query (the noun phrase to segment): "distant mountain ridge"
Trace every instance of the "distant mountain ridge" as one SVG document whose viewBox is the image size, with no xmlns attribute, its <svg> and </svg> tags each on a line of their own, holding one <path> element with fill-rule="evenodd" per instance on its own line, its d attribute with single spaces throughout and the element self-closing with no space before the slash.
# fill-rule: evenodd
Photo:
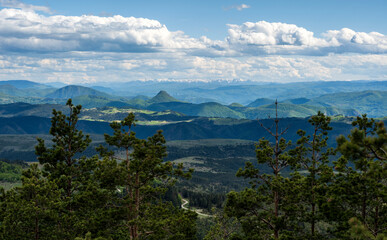
<svg viewBox="0 0 387 240">
<path fill-rule="evenodd" d="M 68 98 L 72 98 L 74 104 L 79 104 L 86 108 L 92 108 L 109 106 L 116 107 L 129 107 L 146 110 L 163 111 L 170 110 L 193 116 L 241 118 L 253 119 L 258 118 L 266 118 L 274 113 L 274 98 L 268 98 L 264 96 L 281 93 L 279 111 L 282 117 L 307 117 L 321 111 L 329 115 L 357 116 L 362 113 L 366 113 L 371 117 L 382 117 L 387 116 L 387 91 L 381 91 L 387 88 L 387 82 L 356 82 L 352 83 L 340 82 L 295 83 L 289 84 L 236 85 L 235 81 L 231 85 L 218 87 L 217 83 L 208 83 L 209 89 L 201 89 L 199 83 L 194 84 L 195 88 L 188 88 L 190 84 L 184 87 L 179 83 L 163 83 L 159 86 L 167 86 L 176 88 L 181 87 L 179 93 L 171 94 L 165 90 L 161 90 L 151 98 L 138 93 L 137 97 L 121 97 L 102 92 L 92 88 L 81 86 L 71 85 L 56 89 L 49 87 L 45 88 L 34 82 L 13 80 L 15 81 L 4 81 L 0 88 L 0 104 L 22 102 L 37 104 L 45 103 L 54 104 L 64 104 Z M 237 95 L 243 92 L 246 97 L 259 96 L 256 100 L 249 103 L 228 105 L 217 102 L 191 103 L 180 99 L 193 98 L 197 99 L 202 98 L 191 95 L 184 97 L 189 89 L 203 93 L 211 93 L 207 98 L 224 97 L 223 102 L 225 102 L 228 95 Z M 364 88 L 369 84 L 371 89 L 379 86 L 380 90 L 371 90 L 352 92 L 336 92 L 340 90 L 360 89 Z M 155 85 L 155 82 L 139 84 L 138 89 Z M 102 86 L 93 86 L 107 92 L 115 89 Z M 20 89 L 15 87 L 23 84 L 38 87 Z M 334 92 L 327 94 L 320 95 L 322 92 Z M 295 97 L 303 94 L 307 96 Z"/>
<path fill-rule="evenodd" d="M 16 88 L 20 89 L 35 88 L 43 89 L 44 88 L 50 88 L 50 86 L 43 84 L 31 81 L 25 80 L 6 80 L 4 81 L 0 81 L 0 85 L 10 85 L 15 87 Z"/>
<path fill-rule="evenodd" d="M 75 85 L 70 85 L 58 89 L 52 93 L 46 95 L 46 97 L 51 98 L 67 99 L 85 95 L 96 96 L 108 97 L 110 95 L 109 94 L 101 92 L 91 88 Z"/>
</svg>

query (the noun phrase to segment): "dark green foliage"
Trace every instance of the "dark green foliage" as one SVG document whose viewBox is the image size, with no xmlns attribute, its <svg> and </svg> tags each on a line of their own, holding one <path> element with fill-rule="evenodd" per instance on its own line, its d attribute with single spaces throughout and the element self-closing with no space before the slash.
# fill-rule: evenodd
<svg viewBox="0 0 387 240">
<path fill-rule="evenodd" d="M 0 181 L 11 182 L 16 182 L 21 180 L 21 176 L 23 169 L 23 168 L 27 167 L 25 163 L 16 161 L 11 163 L 11 162 L 3 160 L 0 159 Z"/>
<path fill-rule="evenodd" d="M 387 209 L 386 205 L 387 199 L 387 187 L 386 183 L 387 175 L 387 134 L 385 126 L 382 122 L 377 122 L 373 119 L 368 119 L 365 114 L 352 123 L 355 127 L 347 138 L 341 136 L 337 139 L 338 145 L 338 149 L 343 156 L 335 163 L 335 167 L 338 172 L 335 183 L 332 189 L 331 197 L 332 199 L 331 204 L 328 205 L 330 212 L 336 212 L 331 217 L 340 223 L 340 233 L 344 237 L 348 228 L 347 222 L 350 218 L 355 217 L 363 224 L 372 235 L 376 237 L 381 234 L 385 234 L 387 227 Z"/>
<path fill-rule="evenodd" d="M 297 147 L 290 152 L 293 154 L 292 165 L 296 171 L 292 174 L 294 180 L 298 186 L 298 194 L 297 199 L 300 205 L 298 223 L 310 227 L 301 229 L 298 235 L 308 239 L 317 239 L 326 238 L 324 231 L 319 229 L 325 219 L 323 213 L 320 209 L 320 205 L 328 201 L 327 195 L 329 186 L 333 177 L 333 170 L 329 165 L 329 156 L 336 154 L 332 148 L 327 148 L 328 132 L 333 129 L 329 126 L 330 118 L 318 111 L 318 114 L 310 118 L 309 122 L 313 127 L 312 135 L 307 135 L 305 130 L 299 130 L 298 133 L 301 138 L 297 142 Z M 300 169 L 305 174 L 300 174 Z"/>
<path fill-rule="evenodd" d="M 60 197 L 60 192 L 54 182 L 47 181 L 42 175 L 35 163 L 31 168 L 24 172 L 22 177 L 23 186 L 15 188 L 7 192 L 2 197 L 7 200 L 2 203 L 0 202 L 2 211 L 0 215 L 1 228 L 0 239 L 18 240 L 19 239 L 64 239 L 60 227 L 55 222 L 59 221 Z"/>
<path fill-rule="evenodd" d="M 105 139 L 108 144 L 123 151 L 124 155 L 122 158 L 116 157 L 113 152 L 101 146 L 98 149 L 101 156 L 105 156 L 101 166 L 109 171 L 110 178 L 101 178 L 105 186 L 122 186 L 123 196 L 118 196 L 111 198 L 111 204 L 119 209 L 120 215 L 117 227 L 117 232 L 125 233 L 131 239 L 193 239 L 195 234 L 195 225 L 196 213 L 183 211 L 178 209 L 171 204 L 162 202 L 162 196 L 175 182 L 175 177 L 190 178 L 192 171 L 187 172 L 183 172 L 183 165 L 179 163 L 176 167 L 172 162 L 164 162 L 163 159 L 166 155 L 165 139 L 160 131 L 146 140 L 137 138 L 131 127 L 135 125 L 135 116 L 131 112 L 123 121 L 110 123 L 114 132 L 112 136 L 105 134 Z M 117 165 L 115 158 L 120 162 Z"/>
<path fill-rule="evenodd" d="M 275 142 L 272 144 L 266 139 L 260 139 L 256 147 L 257 163 L 247 162 L 244 169 L 240 169 L 236 175 L 250 180 L 250 188 L 247 188 L 241 192 L 230 192 L 227 199 L 225 211 L 228 216 L 236 217 L 240 222 L 246 239 L 268 239 L 272 237 L 276 239 L 294 236 L 297 225 L 292 221 L 293 213 L 297 203 L 293 197 L 296 193 L 297 187 L 292 181 L 282 175 L 282 171 L 289 166 L 291 158 L 287 152 L 291 143 L 280 137 L 288 130 L 286 129 L 281 131 L 279 127 L 279 121 L 276 114 L 273 130 L 265 127 L 261 124 L 273 137 Z M 262 164 L 266 165 L 271 169 L 270 173 L 262 173 L 256 164 Z"/>
<path fill-rule="evenodd" d="M 237 219 L 235 218 L 228 217 L 225 213 L 221 211 L 217 211 L 215 215 L 214 214 L 215 219 L 210 219 L 212 223 L 210 226 L 212 228 L 208 229 L 207 233 L 204 238 L 204 240 L 218 240 L 237 239 L 243 234 L 241 230 L 241 226 Z"/>
<path fill-rule="evenodd" d="M 79 156 L 87 147 L 91 141 L 88 135 L 83 135 L 82 131 L 77 129 L 78 116 L 82 106 L 74 106 L 70 98 L 66 104 L 69 108 L 69 115 L 67 116 L 60 111 L 53 110 L 52 125 L 50 131 L 52 138 L 53 146 L 47 147 L 43 139 L 38 139 L 38 144 L 36 147 L 36 152 L 39 162 L 43 165 L 44 169 L 43 174 L 47 177 L 48 181 L 53 182 L 60 190 L 60 200 L 57 212 L 60 216 L 55 225 L 56 225 L 58 230 L 57 234 L 63 239 L 73 239 L 77 236 L 81 236 L 89 231 L 103 233 L 105 229 L 109 226 L 101 217 L 107 215 L 103 207 L 106 201 L 106 197 L 105 190 L 99 187 L 93 174 L 97 166 L 98 158 L 95 157 L 89 158 Z"/>
<path fill-rule="evenodd" d="M 213 208 L 217 208 L 219 209 L 223 207 L 223 204 L 226 198 L 226 194 L 222 193 L 209 192 L 211 193 L 191 191 L 185 188 L 184 188 L 180 191 L 183 197 L 183 198 L 187 198 L 191 207 L 197 207 L 201 209 L 206 209 L 209 213 Z"/>
<path fill-rule="evenodd" d="M 135 133 L 130 130 L 134 122 L 134 114 L 129 114 L 122 122 L 115 122 L 111 124 L 114 132 L 113 136 L 105 135 L 106 142 L 117 149 L 126 149 L 124 159 L 117 159 L 112 152 L 102 147 L 98 149 L 103 159 L 96 156 L 88 158 L 82 155 L 92 140 L 77 129 L 77 124 L 81 106 L 74 106 L 70 99 L 67 103 L 69 110 L 68 117 L 59 111 L 53 110 L 52 125 L 50 130 L 53 145 L 46 146 L 44 139 L 38 139 L 36 150 L 40 163 L 43 167 L 43 173 L 34 165 L 23 174 L 22 187 L 4 193 L 1 189 L 0 198 L 0 230 L 3 238 L 12 239 L 73 239 L 80 237 L 103 239 L 195 239 L 196 229 L 196 213 L 179 209 L 165 199 L 163 195 L 176 181 L 175 177 L 190 178 L 192 171 L 184 172 L 182 163 L 176 166 L 172 163 L 162 161 L 166 154 L 165 139 L 160 132 L 145 140 L 136 138 Z M 176 192 L 172 196 L 178 196 Z"/>
<path fill-rule="evenodd" d="M 36 152 L 39 162 L 44 166 L 44 170 L 50 180 L 57 180 L 59 187 L 64 189 L 67 197 L 71 197 L 73 192 L 75 192 L 78 184 L 77 182 L 72 182 L 79 180 L 82 174 L 79 162 L 75 155 L 84 151 L 90 143 L 91 139 L 88 135 L 84 136 L 82 132 L 76 128 L 81 107 L 80 105 L 76 106 L 72 106 L 71 98 L 67 103 L 70 109 L 70 113 L 69 116 L 63 115 L 61 111 L 57 112 L 54 108 L 53 112 L 53 116 L 51 120 L 52 125 L 49 133 L 53 136 L 52 140 L 53 144 L 50 148 L 46 147 L 43 139 L 38 139 L 38 144 L 36 147 Z"/>
<path fill-rule="evenodd" d="M 288 143 L 283 139 L 278 141 L 278 134 L 272 134 L 275 138 L 277 147 L 273 147 L 268 140 L 261 139 L 257 147 L 257 162 L 268 164 L 273 170 L 273 174 L 262 174 L 260 169 L 252 163 L 247 163 L 244 169 L 238 171 L 237 175 L 250 179 L 250 187 L 241 192 L 229 192 L 225 210 L 228 216 L 236 217 L 242 226 L 243 234 L 235 237 L 239 239 L 270 239 L 274 238 L 287 239 L 384 239 L 386 234 L 387 212 L 386 206 L 387 196 L 386 182 L 387 176 L 386 166 L 387 134 L 383 123 L 368 119 L 365 114 L 352 123 L 356 127 L 347 138 L 341 136 L 337 139 L 338 145 L 338 151 L 343 155 L 335 163 L 334 169 L 330 164 L 330 156 L 335 154 L 334 150 L 328 147 L 328 132 L 332 129 L 329 125 L 331 119 L 320 112 L 309 120 L 313 128 L 310 135 L 304 130 L 297 131 L 301 138 L 297 141 L 297 146 L 287 154 L 286 149 Z M 291 166 L 294 171 L 287 178 L 280 174 L 281 167 Z"/>
<path fill-rule="evenodd" d="M 380 240 L 384 240 L 387 238 L 387 234 L 380 233 L 375 237 L 367 227 L 360 221 L 355 217 L 354 217 L 350 219 L 349 222 L 350 227 L 349 234 L 350 239 L 361 240 L 367 239 L 368 240 L 373 240 L 371 239 Z"/>
</svg>

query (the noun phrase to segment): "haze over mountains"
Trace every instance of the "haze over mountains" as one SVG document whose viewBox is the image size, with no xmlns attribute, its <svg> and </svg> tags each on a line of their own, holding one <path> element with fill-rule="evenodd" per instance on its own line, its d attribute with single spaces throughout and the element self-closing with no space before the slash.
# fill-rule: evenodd
<svg viewBox="0 0 387 240">
<path fill-rule="evenodd" d="M 227 117 L 241 119 L 247 119 L 266 118 L 274 115 L 274 103 L 277 98 L 279 102 L 279 117 L 308 117 L 320 111 L 330 115 L 356 116 L 366 112 L 370 117 L 383 117 L 387 115 L 387 81 L 322 82 L 275 84 L 267 84 L 247 82 L 212 82 L 208 83 L 200 82 L 187 83 L 175 82 L 135 82 L 112 84 L 112 88 L 101 86 L 94 86 L 90 87 L 70 85 L 59 88 L 55 88 L 48 85 L 22 80 L 0 81 L 0 103 L 4 104 L 9 103 L 22 102 L 34 104 L 64 104 L 68 98 L 72 98 L 75 104 L 80 104 L 85 108 L 106 107 L 127 107 L 155 111 L 163 111 L 170 110 L 190 116 L 215 117 Z"/>
</svg>

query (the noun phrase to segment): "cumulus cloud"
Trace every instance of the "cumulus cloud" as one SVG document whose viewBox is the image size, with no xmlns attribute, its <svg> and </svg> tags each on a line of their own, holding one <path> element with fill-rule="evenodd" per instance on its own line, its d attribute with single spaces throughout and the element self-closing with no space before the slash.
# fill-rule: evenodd
<svg viewBox="0 0 387 240">
<path fill-rule="evenodd" d="M 322 34 L 322 38 L 315 37 L 313 32 L 293 24 L 281 23 L 272 23 L 264 21 L 260 21 L 255 23 L 251 22 L 247 22 L 241 25 L 228 24 L 228 36 L 226 39 L 231 49 L 253 55 L 270 54 L 319 55 L 325 55 L 331 53 L 387 53 L 387 36 L 376 32 L 367 33 L 361 32 L 356 32 L 350 29 L 346 28 L 339 30 L 331 30 Z"/>
<path fill-rule="evenodd" d="M 105 17 L 84 15 L 80 16 L 65 16 L 59 15 L 45 16 L 32 11 L 26 11 L 22 9 L 7 8 L 0 10 L 0 52 L 41 52 L 45 53 L 81 51 L 86 52 L 172 52 L 205 57 L 240 57 L 252 55 L 326 55 L 332 53 L 371 53 L 382 54 L 387 53 L 387 36 L 376 32 L 367 33 L 354 31 L 350 29 L 332 30 L 323 33 L 321 37 L 315 37 L 313 32 L 293 24 L 260 21 L 256 22 L 247 22 L 240 25 L 228 24 L 228 36 L 223 40 L 212 40 L 204 36 L 200 38 L 193 38 L 186 35 L 181 31 L 169 31 L 165 25 L 156 20 L 141 18 L 117 16 Z"/>
<path fill-rule="evenodd" d="M 58 15 L 46 17 L 35 12 L 31 12 L 15 9 L 2 9 L 0 12 L 0 48 L 4 51 L 35 51 L 39 52 L 62 51 L 107 51 L 138 52 L 161 51 L 165 49 L 186 49 L 203 48 L 204 46 L 201 42 L 196 39 L 188 37 L 181 31 L 174 32 L 169 31 L 166 26 L 157 21 L 144 18 L 125 17 L 119 16 L 108 17 L 90 16 L 86 15 L 80 16 L 64 16 Z"/>
<path fill-rule="evenodd" d="M 110 81 L 149 80 L 157 79 L 186 81 L 191 80 L 225 80 L 240 79 L 262 81 L 301 81 L 318 80 L 383 79 L 387 76 L 387 36 L 376 32 L 364 33 L 345 28 L 338 30 L 329 30 L 317 37 L 312 31 L 293 24 L 265 22 L 247 22 L 241 25 L 229 24 L 227 36 L 222 40 L 212 40 L 205 36 L 198 38 L 192 38 L 179 31 L 171 31 L 163 24 L 156 20 L 141 18 L 117 16 L 66 16 L 56 15 L 48 16 L 37 13 L 38 9 L 18 6 L 22 9 L 6 8 L 0 10 L 0 79 L 26 79 L 38 81 L 65 81 L 70 83 Z"/>
<path fill-rule="evenodd" d="M 49 13 L 51 14 L 52 12 L 49 7 L 43 6 L 39 6 L 28 4 L 26 4 L 18 0 L 0 0 L 0 6 L 5 7 L 13 8 L 17 8 L 22 9 L 28 11 L 38 11 L 42 12 Z"/>
</svg>

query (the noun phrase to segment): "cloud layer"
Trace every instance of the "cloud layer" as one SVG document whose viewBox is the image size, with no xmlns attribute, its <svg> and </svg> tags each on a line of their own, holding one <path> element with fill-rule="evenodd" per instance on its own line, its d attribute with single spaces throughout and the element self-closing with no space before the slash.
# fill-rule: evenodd
<svg viewBox="0 0 387 240">
<path fill-rule="evenodd" d="M 350 29 L 346 28 L 339 30 L 331 30 L 322 34 L 322 38 L 315 37 L 313 32 L 293 24 L 279 23 L 272 23 L 260 21 L 255 23 L 247 22 L 241 25 L 229 25 L 227 41 L 230 47 L 242 52 L 254 55 L 261 54 L 281 54 L 304 55 L 325 55 L 331 53 L 387 53 L 387 36 L 376 32 L 367 33 L 361 32 L 356 32 Z"/>
<path fill-rule="evenodd" d="M 228 35 L 224 41 L 214 41 L 204 37 L 197 39 L 185 35 L 180 31 L 173 32 L 168 30 L 166 26 L 155 20 L 140 18 L 116 16 L 109 17 L 89 16 L 64 16 L 60 15 L 46 16 L 30 11 L 8 8 L 0 10 L 0 50 L 12 52 L 28 51 L 41 52 L 97 51 L 135 52 L 172 51 L 178 50 L 190 52 L 194 55 L 224 56 L 290 54 L 291 55 L 325 55 L 331 53 L 367 53 L 380 54 L 387 53 L 387 36 L 376 32 L 364 33 L 345 28 L 338 30 L 331 30 L 323 33 L 321 38 L 315 37 L 314 33 L 296 25 L 284 23 L 273 23 L 261 21 L 255 23 L 247 22 L 241 25 L 228 24 Z"/>
<path fill-rule="evenodd" d="M 196 38 L 189 37 L 181 31 L 171 31 L 159 21 L 150 19 L 118 16 L 104 17 L 86 15 L 82 16 L 43 15 L 35 11 L 49 12 L 43 7 L 31 6 L 15 1 L 0 0 L 3 6 L 16 7 L 22 9 L 6 8 L 0 10 L 0 79 L 26 79 L 40 81 L 62 81 L 74 83 L 81 82 L 144 80 L 158 79 L 165 80 L 199 80 L 238 79 L 262 81 L 298 81 L 321 80 L 387 79 L 387 36 L 376 32 L 359 32 L 346 28 L 326 31 L 318 37 L 310 30 L 291 24 L 260 21 L 256 22 L 247 22 L 241 25 L 229 24 L 227 35 L 223 40 L 213 40 L 206 37 Z"/>
<path fill-rule="evenodd" d="M 28 4 L 26 4 L 18 0 L 0 0 L 0 6 L 12 8 L 18 8 L 22 9 L 26 11 L 38 11 L 48 13 L 52 13 L 52 12 L 49 7 L 43 6 L 39 6 Z"/>
<path fill-rule="evenodd" d="M 104 51 L 145 52 L 166 49 L 197 48 L 203 47 L 197 40 L 187 37 L 181 32 L 170 32 L 166 26 L 155 20 L 140 18 L 116 16 L 110 17 L 86 16 L 66 16 L 56 15 L 47 17 L 34 12 L 25 11 L 16 9 L 1 9 L 0 14 L 0 49 L 4 51 L 34 51 L 38 52 L 67 51 Z"/>
</svg>

